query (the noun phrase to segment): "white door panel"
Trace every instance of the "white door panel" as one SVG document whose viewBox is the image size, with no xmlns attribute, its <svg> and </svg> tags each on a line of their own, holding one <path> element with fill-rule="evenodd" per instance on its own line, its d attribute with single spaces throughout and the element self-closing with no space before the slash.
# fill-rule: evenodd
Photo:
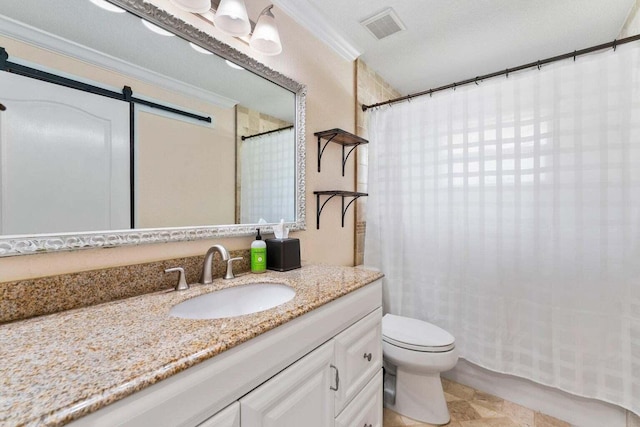
<svg viewBox="0 0 640 427">
<path fill-rule="evenodd" d="M 7 108 L 0 115 L 0 156 L 1 234 L 25 234 L 124 229 L 130 228 L 129 157 L 129 109 L 127 103 L 24 77 L 2 72 L 0 76 L 0 100 Z"/>
</svg>

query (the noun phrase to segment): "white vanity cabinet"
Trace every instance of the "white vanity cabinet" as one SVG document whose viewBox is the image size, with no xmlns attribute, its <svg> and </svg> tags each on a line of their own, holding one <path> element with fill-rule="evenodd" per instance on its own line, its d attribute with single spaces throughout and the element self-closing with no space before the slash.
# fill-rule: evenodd
<svg viewBox="0 0 640 427">
<path fill-rule="evenodd" d="M 382 393 L 383 377 L 381 368 L 364 388 L 335 420 L 335 427 L 383 427 L 383 397 Z"/>
<path fill-rule="evenodd" d="M 71 423 L 75 427 L 152 427 L 326 427 L 333 426 L 374 427 L 382 425 L 382 345 L 381 336 L 382 300 L 381 281 L 377 280 L 233 348 Z"/>
<path fill-rule="evenodd" d="M 332 427 L 334 423 L 334 397 L 331 388 L 335 382 L 332 373 L 333 341 L 329 341 L 247 395 L 240 399 L 241 411 L 241 427 L 296 427 L 300 426 L 311 427 Z"/>
<path fill-rule="evenodd" d="M 336 425 L 345 426 L 382 426 L 382 376 L 381 326 L 382 310 L 379 308 L 251 392 L 240 400 L 241 410 L 241 427 L 332 427 Z"/>
<path fill-rule="evenodd" d="M 378 309 L 335 337 L 335 366 L 339 368 L 340 385 L 335 395 L 335 412 L 337 416 L 347 405 L 364 387 L 382 367 L 382 347 L 381 326 L 382 310 Z"/>
<path fill-rule="evenodd" d="M 226 408 L 222 410 L 215 415 L 205 421 L 196 427 L 240 427 L 240 402 L 234 402 Z"/>
</svg>

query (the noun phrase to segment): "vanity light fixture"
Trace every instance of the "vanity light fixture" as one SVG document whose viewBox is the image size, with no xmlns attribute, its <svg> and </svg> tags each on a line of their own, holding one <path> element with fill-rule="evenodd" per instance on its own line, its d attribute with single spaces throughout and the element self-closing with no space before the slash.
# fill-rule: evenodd
<svg viewBox="0 0 640 427">
<path fill-rule="evenodd" d="M 168 37 L 172 37 L 175 36 L 174 34 L 161 28 L 158 26 L 147 21 L 143 19 L 141 19 L 142 24 L 148 29 L 157 34 Z"/>
<path fill-rule="evenodd" d="M 113 4 L 108 2 L 105 0 L 90 0 L 93 4 L 107 11 L 115 13 L 124 13 L 127 12 L 123 9 Z"/>
<path fill-rule="evenodd" d="M 247 42 L 253 50 L 264 55 L 276 55 L 282 52 L 282 46 L 274 15 L 271 10 L 273 5 L 266 6 L 259 15 L 252 32 L 253 21 L 249 20 L 244 0 L 207 0 L 211 5 L 213 9 L 209 9 L 202 12 L 193 12 L 193 5 L 201 0 L 170 0 L 172 4 L 186 11 L 195 13 L 208 22 L 213 24 L 218 30 Z M 211 12 L 215 9 L 215 13 Z"/>
<path fill-rule="evenodd" d="M 243 0 L 221 0 L 213 19 L 215 27 L 223 32 L 236 37 L 243 37 L 249 35 L 251 31 L 251 25 L 247 14 L 246 7 Z"/>
<path fill-rule="evenodd" d="M 265 55 L 276 55 L 282 52 L 282 47 L 277 27 L 275 23 L 275 18 L 271 11 L 274 5 L 268 5 L 260 14 L 249 43 L 251 48 Z"/>
</svg>

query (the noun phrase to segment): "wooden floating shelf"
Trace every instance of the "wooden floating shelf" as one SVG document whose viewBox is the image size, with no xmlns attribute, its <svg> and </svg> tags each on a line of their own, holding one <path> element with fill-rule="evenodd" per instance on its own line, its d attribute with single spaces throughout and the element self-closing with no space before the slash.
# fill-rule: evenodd
<svg viewBox="0 0 640 427">
<path fill-rule="evenodd" d="M 313 134 L 318 138 L 318 172 L 321 172 L 321 159 L 326 146 L 331 142 L 342 145 L 342 176 L 344 176 L 346 162 L 350 154 L 360 145 L 369 143 L 369 141 L 363 138 L 338 128 L 317 132 Z M 351 148 L 345 155 L 346 147 L 351 147 Z M 327 140 L 323 147 L 322 145 L 322 139 Z"/>
</svg>

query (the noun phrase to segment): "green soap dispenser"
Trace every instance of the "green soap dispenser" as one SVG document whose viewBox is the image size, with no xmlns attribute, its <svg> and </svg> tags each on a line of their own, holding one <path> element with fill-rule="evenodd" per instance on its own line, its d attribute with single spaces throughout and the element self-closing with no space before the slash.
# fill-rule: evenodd
<svg viewBox="0 0 640 427">
<path fill-rule="evenodd" d="M 267 263 L 266 260 L 267 255 L 266 242 L 263 241 L 260 233 L 260 229 L 258 227 L 257 232 L 256 239 L 252 242 L 250 251 L 251 265 L 251 269 L 252 273 L 262 273 L 266 272 Z"/>
</svg>

